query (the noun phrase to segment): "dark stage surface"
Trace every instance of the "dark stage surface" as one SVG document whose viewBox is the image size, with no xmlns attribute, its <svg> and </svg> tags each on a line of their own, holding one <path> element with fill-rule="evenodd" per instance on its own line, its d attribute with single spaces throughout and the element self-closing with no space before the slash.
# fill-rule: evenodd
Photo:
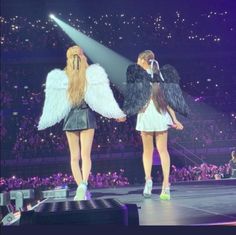
<svg viewBox="0 0 236 235">
<path fill-rule="evenodd" d="M 139 208 L 139 215 L 140 225 L 186 225 L 223 224 L 236 225 L 236 180 L 230 179 L 217 181 L 193 182 L 192 183 L 186 182 L 176 184 L 171 186 L 171 193 L 172 199 L 169 201 L 160 201 L 159 196 L 161 190 L 161 186 L 154 186 L 152 198 L 148 199 L 144 199 L 142 195 L 143 186 L 120 188 L 98 189 L 94 189 L 90 191 L 92 195 L 92 199 L 111 198 L 117 199 L 121 202 L 126 203 L 135 203 Z M 68 200 L 73 200 L 74 191 L 71 194 Z"/>
</svg>

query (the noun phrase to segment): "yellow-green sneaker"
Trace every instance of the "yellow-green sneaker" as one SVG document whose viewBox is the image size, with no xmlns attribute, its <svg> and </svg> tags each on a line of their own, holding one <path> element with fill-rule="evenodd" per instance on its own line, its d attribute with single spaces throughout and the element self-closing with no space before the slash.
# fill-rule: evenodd
<svg viewBox="0 0 236 235">
<path fill-rule="evenodd" d="M 169 187 L 167 188 L 162 188 L 162 191 L 160 195 L 160 199 L 163 200 L 170 200 L 170 188 Z"/>
</svg>

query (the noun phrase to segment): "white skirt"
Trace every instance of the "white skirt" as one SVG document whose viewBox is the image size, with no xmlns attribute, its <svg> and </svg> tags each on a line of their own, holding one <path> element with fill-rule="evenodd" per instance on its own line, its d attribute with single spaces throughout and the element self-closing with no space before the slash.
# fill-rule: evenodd
<svg viewBox="0 0 236 235">
<path fill-rule="evenodd" d="M 168 130 L 173 123 L 171 118 L 168 112 L 165 112 L 159 113 L 154 104 L 153 100 L 150 100 L 150 102 L 148 105 L 148 106 L 144 112 L 141 112 L 137 115 L 137 119 L 136 130 L 140 131 L 153 132 L 157 132 L 164 131 Z"/>
</svg>

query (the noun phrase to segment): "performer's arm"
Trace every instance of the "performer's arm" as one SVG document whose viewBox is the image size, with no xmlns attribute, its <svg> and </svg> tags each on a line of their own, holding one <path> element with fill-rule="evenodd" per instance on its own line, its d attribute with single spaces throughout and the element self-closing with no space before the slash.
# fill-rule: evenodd
<svg viewBox="0 0 236 235">
<path fill-rule="evenodd" d="M 174 110 L 169 106 L 167 106 L 167 110 L 169 113 L 171 117 L 174 124 L 173 127 L 179 130 L 182 130 L 183 128 L 183 127 L 182 123 L 178 121 Z"/>
</svg>

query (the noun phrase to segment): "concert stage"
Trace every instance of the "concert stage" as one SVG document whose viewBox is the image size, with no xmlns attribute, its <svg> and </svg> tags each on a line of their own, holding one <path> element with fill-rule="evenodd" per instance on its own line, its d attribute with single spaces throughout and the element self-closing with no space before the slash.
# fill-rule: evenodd
<svg viewBox="0 0 236 235">
<path fill-rule="evenodd" d="M 154 186 L 152 198 L 148 199 L 144 199 L 142 196 L 143 187 L 141 186 L 118 188 L 94 189 L 90 190 L 92 199 L 103 199 L 112 198 L 124 203 L 136 204 L 138 206 L 139 216 L 139 225 L 204 225 L 221 224 L 236 225 L 236 179 L 225 179 L 223 180 L 215 180 L 191 182 L 183 182 L 175 183 L 171 188 L 171 201 L 161 201 L 158 196 L 161 190 L 161 186 Z M 70 191 L 69 196 L 66 200 L 72 200 L 75 193 L 74 191 Z M 64 201 L 61 199 L 49 199 L 48 201 Z"/>
</svg>

